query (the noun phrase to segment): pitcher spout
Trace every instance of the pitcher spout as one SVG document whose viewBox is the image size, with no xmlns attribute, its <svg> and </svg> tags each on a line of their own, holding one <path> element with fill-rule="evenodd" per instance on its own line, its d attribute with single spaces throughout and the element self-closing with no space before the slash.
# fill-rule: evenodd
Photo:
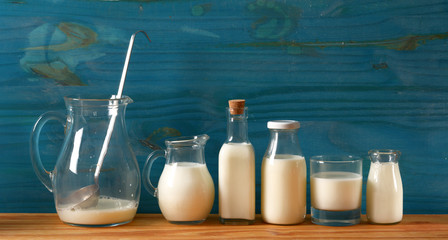
<svg viewBox="0 0 448 240">
<path fill-rule="evenodd" d="M 174 147 L 184 147 L 205 146 L 206 142 L 208 141 L 209 137 L 207 134 L 201 134 L 203 135 L 187 136 L 178 137 L 167 139 L 165 142 L 167 148 Z"/>
</svg>

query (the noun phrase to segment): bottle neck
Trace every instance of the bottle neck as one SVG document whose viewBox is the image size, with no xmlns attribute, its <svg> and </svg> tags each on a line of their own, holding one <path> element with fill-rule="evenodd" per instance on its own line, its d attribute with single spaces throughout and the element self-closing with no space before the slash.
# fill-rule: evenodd
<svg viewBox="0 0 448 240">
<path fill-rule="evenodd" d="M 391 150 L 388 149 L 384 150 L 373 150 L 369 151 L 369 156 L 371 160 L 372 163 L 398 163 L 398 161 L 401 155 L 401 152 L 397 150 Z"/>
<path fill-rule="evenodd" d="M 298 129 L 285 130 L 281 129 L 270 129 L 270 142 L 265 156 L 269 156 L 281 154 L 296 155 L 301 156 L 303 155 L 300 146 L 297 133 L 298 133 Z"/>
<path fill-rule="evenodd" d="M 245 108 L 243 113 L 241 114 L 231 114 L 229 108 L 227 108 L 227 138 L 226 143 L 250 143 L 248 136 L 247 112 L 247 108 Z"/>
</svg>

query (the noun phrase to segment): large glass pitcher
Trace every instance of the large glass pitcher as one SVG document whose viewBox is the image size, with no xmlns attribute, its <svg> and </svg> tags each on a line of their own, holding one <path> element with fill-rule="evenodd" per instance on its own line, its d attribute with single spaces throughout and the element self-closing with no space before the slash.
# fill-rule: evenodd
<svg viewBox="0 0 448 240">
<path fill-rule="evenodd" d="M 158 198 L 159 206 L 163 215 L 169 222 L 177 224 L 193 224 L 202 223 L 208 216 L 212 208 L 214 200 L 214 186 L 213 181 L 205 163 L 204 150 L 206 142 L 209 138 L 207 134 L 198 136 L 173 138 L 165 141 L 167 149 L 154 151 L 148 158 L 143 170 L 143 182 L 145 187 L 153 196 Z M 150 180 L 150 172 L 153 162 L 159 158 L 165 158 L 166 162 L 158 183 L 158 188 L 154 187 Z"/>
<path fill-rule="evenodd" d="M 136 213 L 140 196 L 140 178 L 138 164 L 129 142 L 125 124 L 125 108 L 133 100 L 125 96 L 115 100 L 113 96 L 104 98 L 64 97 L 67 109 L 67 115 L 56 112 L 49 112 L 42 114 L 36 123 L 31 134 L 30 144 L 31 158 L 34 169 L 37 175 L 42 182 L 54 195 L 56 209 L 60 219 L 67 224 L 86 226 L 113 226 L 131 222 Z M 48 172 L 43 166 L 39 151 L 39 139 L 42 128 L 50 120 L 60 121 L 65 126 L 65 137 L 54 170 Z"/>
</svg>

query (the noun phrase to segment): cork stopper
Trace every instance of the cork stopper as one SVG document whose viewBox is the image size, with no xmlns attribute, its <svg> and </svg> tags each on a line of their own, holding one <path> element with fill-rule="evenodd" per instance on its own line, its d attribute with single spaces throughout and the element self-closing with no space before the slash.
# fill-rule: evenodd
<svg viewBox="0 0 448 240">
<path fill-rule="evenodd" d="M 243 99 L 235 99 L 233 100 L 229 100 L 228 102 L 229 104 L 230 114 L 235 115 L 239 115 L 244 113 L 245 104 L 245 100 Z"/>
</svg>

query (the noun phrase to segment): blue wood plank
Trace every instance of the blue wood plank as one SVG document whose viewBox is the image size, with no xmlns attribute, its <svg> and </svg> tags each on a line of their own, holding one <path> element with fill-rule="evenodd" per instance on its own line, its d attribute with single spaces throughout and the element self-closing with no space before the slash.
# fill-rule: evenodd
<svg viewBox="0 0 448 240">
<path fill-rule="evenodd" d="M 131 142 L 141 168 L 150 150 L 140 142 L 149 139 L 162 146 L 164 137 L 174 134 L 190 135 L 208 133 L 211 138 L 206 147 L 206 162 L 217 187 L 217 154 L 226 134 L 225 107 L 229 98 L 245 98 L 249 107 L 249 134 L 256 150 L 257 178 L 257 212 L 259 212 L 261 159 L 267 146 L 268 136 L 266 122 L 273 119 L 294 119 L 302 122 L 300 137 L 302 149 L 307 159 L 313 155 L 331 153 L 357 154 L 364 157 L 364 180 L 368 172 L 367 151 L 373 148 L 395 148 L 404 152 L 400 163 L 404 186 L 404 213 L 448 213 L 447 171 L 448 97 L 448 0 L 379 1 L 369 0 L 362 3 L 347 1 L 312 0 L 221 1 L 215 0 L 165 1 L 38 0 L 34 1 L 5 1 L 0 4 L 0 78 L 2 102 L 0 109 L 0 186 L 4 193 L 0 195 L 0 212 L 54 212 L 53 198 L 33 173 L 28 152 L 28 139 L 33 125 L 39 114 L 51 110 L 65 112 L 63 96 L 80 93 L 116 93 L 130 34 L 140 29 L 147 31 L 153 41 L 149 46 L 144 38 L 137 36 L 124 92 L 136 101 L 128 106 L 126 120 Z M 61 139 L 61 131 L 56 127 L 48 127 L 42 146 L 46 167 L 52 170 Z M 157 201 L 142 189 L 139 212 L 159 212 Z M 160 161 L 156 166 L 155 182 L 164 164 Z M 214 213 L 218 210 L 215 198 Z"/>
</svg>

